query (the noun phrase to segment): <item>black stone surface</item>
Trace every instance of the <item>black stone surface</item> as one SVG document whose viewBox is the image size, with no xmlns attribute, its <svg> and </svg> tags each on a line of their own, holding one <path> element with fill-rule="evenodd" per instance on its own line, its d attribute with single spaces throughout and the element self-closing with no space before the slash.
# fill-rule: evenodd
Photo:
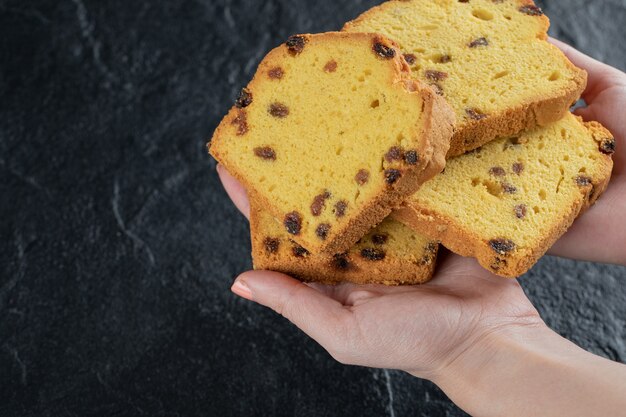
<svg viewBox="0 0 626 417">
<path fill-rule="evenodd" d="M 377 1 L 235 0 L 102 1 L 90 0 L 0 0 L 0 407 L 0 416 L 382 416 L 463 416 L 434 385 L 397 372 L 343 366 L 334 362 L 321 348 L 286 321 L 267 310 L 231 295 L 229 285 L 238 272 L 250 267 L 248 227 L 219 186 L 213 163 L 204 150 L 206 141 L 264 54 L 291 34 L 336 29 Z M 591 351 L 624 362 L 626 355 L 626 268 L 546 258 L 521 281 L 551 327 Z M 553 17 L 553 33 L 599 58 L 625 69 L 626 4 L 623 0 L 599 1 L 543 1 L 544 10 Z"/>
</svg>

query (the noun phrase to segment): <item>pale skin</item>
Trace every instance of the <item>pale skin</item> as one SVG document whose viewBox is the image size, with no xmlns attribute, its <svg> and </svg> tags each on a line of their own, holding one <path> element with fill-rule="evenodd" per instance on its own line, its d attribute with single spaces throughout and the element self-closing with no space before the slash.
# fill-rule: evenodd
<svg viewBox="0 0 626 417">
<path fill-rule="evenodd" d="M 444 253 L 433 281 L 420 286 L 396 287 L 344 284 L 335 287 L 303 283 L 280 273 L 265 271 L 251 271 L 240 274 L 231 289 L 240 296 L 268 307 L 287 318 L 320 344 L 340 363 L 403 370 L 415 376 L 433 381 L 462 409 L 475 416 L 601 416 L 618 415 L 626 410 L 626 366 L 589 353 L 558 335 L 546 326 L 516 280 L 500 278 L 484 270 L 475 260 Z M 552 40 L 578 66 L 589 71 L 589 85 L 583 97 L 589 106 L 576 112 L 586 120 L 598 120 L 614 134 L 617 144 L 613 177 L 606 192 L 551 249 L 551 254 L 570 258 L 626 265 L 626 228 L 620 222 L 626 207 L 626 74 L 593 59 L 560 42 Z M 218 172 L 227 192 L 239 210 L 248 218 L 249 204 L 244 188 L 219 165 Z"/>
</svg>

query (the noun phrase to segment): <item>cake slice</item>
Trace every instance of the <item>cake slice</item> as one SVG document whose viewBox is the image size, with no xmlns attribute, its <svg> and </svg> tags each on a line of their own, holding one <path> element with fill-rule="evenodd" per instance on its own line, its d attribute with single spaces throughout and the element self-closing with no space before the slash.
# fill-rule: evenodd
<svg viewBox="0 0 626 417">
<path fill-rule="evenodd" d="M 430 279 L 434 270 L 438 247 L 437 243 L 414 232 L 409 228 L 391 218 L 387 218 L 345 253 L 330 257 L 319 254 L 312 254 L 295 242 L 278 221 L 267 212 L 252 204 L 250 222 L 253 260 L 255 269 L 272 270 L 285 273 L 307 282 L 318 282 L 328 284 L 336 284 L 342 282 L 350 282 L 360 284 L 371 283 L 389 285 L 407 285 L 424 283 Z"/>
<path fill-rule="evenodd" d="M 496 140 L 472 152 L 449 160 L 445 171 L 424 185 L 394 216 L 417 231 L 439 241 L 450 250 L 464 256 L 476 257 L 482 266 L 501 276 L 516 277 L 526 272 L 568 228 L 579 214 L 593 203 L 605 189 L 609 181 L 613 163 L 611 155 L 615 148 L 615 142 L 611 134 L 597 122 L 583 123 L 581 119 L 568 113 L 562 120 L 522 134 L 517 138 Z"/>
<path fill-rule="evenodd" d="M 391 41 L 379 35 L 340 33 L 336 32 L 314 35 L 297 35 L 269 53 L 261 63 L 254 77 L 217 129 L 210 144 L 210 153 L 251 192 L 256 195 L 260 205 L 281 221 L 283 229 L 297 242 L 312 253 L 336 254 L 347 250 L 373 226 L 381 221 L 422 183 L 442 170 L 454 124 L 453 113 L 442 98 L 411 78 L 407 63 Z"/>
<path fill-rule="evenodd" d="M 373 8 L 345 26 L 343 30 L 351 32 L 375 32 L 388 36 L 398 43 L 408 62 L 415 77 L 427 83 L 451 105 L 456 114 L 457 124 L 448 155 L 455 156 L 476 148 L 496 138 L 512 136 L 524 130 L 558 121 L 579 97 L 586 84 L 586 72 L 575 67 L 559 49 L 547 42 L 548 19 L 531 0 L 418 0 L 395 1 L 391 0 Z"/>
</svg>

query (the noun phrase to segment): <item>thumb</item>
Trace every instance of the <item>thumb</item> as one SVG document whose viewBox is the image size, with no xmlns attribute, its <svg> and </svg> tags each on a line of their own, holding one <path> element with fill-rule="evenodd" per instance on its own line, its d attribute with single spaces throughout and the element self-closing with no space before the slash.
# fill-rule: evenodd
<svg viewBox="0 0 626 417">
<path fill-rule="evenodd" d="M 346 335 L 350 334 L 349 325 L 353 318 L 350 310 L 337 301 L 306 285 L 299 281 L 281 273 L 268 271 L 250 271 L 242 274 L 238 277 L 231 288 L 236 294 L 270 308 L 286 318 L 319 343 L 334 356 L 340 350 L 346 339 Z"/>
</svg>

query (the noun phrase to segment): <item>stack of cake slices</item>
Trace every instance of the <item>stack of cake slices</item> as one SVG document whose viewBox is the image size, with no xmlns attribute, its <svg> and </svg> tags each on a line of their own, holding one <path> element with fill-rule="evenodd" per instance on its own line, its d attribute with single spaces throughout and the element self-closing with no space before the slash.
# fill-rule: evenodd
<svg viewBox="0 0 626 417">
<path fill-rule="evenodd" d="M 460 255 L 476 257 L 482 266 L 503 277 L 516 277 L 526 272 L 602 193 L 610 180 L 615 142 L 611 134 L 597 122 L 585 123 L 568 111 L 586 87 L 586 72 L 574 66 L 557 48 L 547 42 L 548 18 L 529 0 L 392 0 L 377 6 L 345 25 L 341 32 L 295 35 L 264 57 L 252 81 L 243 90 L 209 143 L 210 153 L 247 188 L 251 205 L 251 225 L 253 267 L 287 273 L 304 281 L 370 283 L 390 285 L 420 284 L 433 276 L 439 244 Z"/>
</svg>

